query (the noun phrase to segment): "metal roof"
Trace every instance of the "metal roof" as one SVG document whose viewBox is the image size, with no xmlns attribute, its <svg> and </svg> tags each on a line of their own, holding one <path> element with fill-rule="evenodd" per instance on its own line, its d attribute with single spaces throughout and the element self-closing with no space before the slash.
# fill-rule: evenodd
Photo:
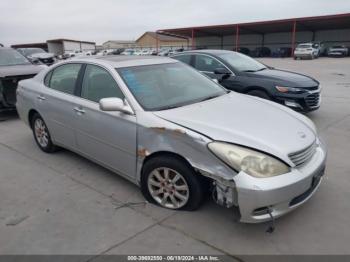
<svg viewBox="0 0 350 262">
<path fill-rule="evenodd" d="M 161 41 L 183 41 L 188 39 L 186 37 L 185 40 L 183 36 L 181 36 L 179 37 L 166 35 L 148 31 L 141 35 L 136 41 L 137 43 L 143 36 L 148 35 L 154 38 L 155 40 L 158 36 L 158 40 Z"/>
<path fill-rule="evenodd" d="M 52 42 L 50 43 L 65 42 L 63 41 L 69 42 L 84 43 L 96 45 L 96 43 L 95 42 L 83 41 L 69 39 L 59 38 L 61 39 L 57 39 L 47 40 L 47 43 Z"/>
<path fill-rule="evenodd" d="M 208 36 L 222 36 L 236 34 L 236 28 L 239 27 L 239 34 L 264 34 L 271 33 L 288 32 L 292 31 L 293 23 L 296 22 L 298 31 L 316 31 L 321 30 L 344 29 L 350 28 L 350 13 L 320 16 L 298 18 L 294 18 L 278 20 L 265 21 L 246 23 L 242 23 L 218 25 L 200 26 L 182 28 L 164 29 L 156 31 L 159 33 L 168 34 L 191 38 L 193 29 L 195 33 L 195 37 Z"/>
</svg>

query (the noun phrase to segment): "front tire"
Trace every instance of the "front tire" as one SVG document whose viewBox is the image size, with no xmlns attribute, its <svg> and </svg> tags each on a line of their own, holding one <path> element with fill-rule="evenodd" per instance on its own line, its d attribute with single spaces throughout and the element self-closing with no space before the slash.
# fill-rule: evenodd
<svg viewBox="0 0 350 262">
<path fill-rule="evenodd" d="M 47 153 L 51 153 L 56 152 L 58 148 L 53 143 L 48 129 L 45 122 L 39 114 L 35 114 L 32 118 L 31 125 L 33 132 L 34 138 L 37 144 L 41 150 Z"/>
<path fill-rule="evenodd" d="M 167 157 L 158 157 L 148 160 L 145 164 L 143 168 L 141 180 L 141 190 L 145 198 L 150 202 L 165 208 L 177 210 L 195 210 L 199 208 L 203 200 L 204 193 L 203 186 L 199 176 L 195 172 L 189 164 L 179 158 L 166 156 Z"/>
</svg>

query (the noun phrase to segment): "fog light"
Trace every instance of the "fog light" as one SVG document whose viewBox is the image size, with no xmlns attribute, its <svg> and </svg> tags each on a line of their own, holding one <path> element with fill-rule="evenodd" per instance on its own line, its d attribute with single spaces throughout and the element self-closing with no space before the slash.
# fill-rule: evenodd
<svg viewBox="0 0 350 262">
<path fill-rule="evenodd" d="M 294 101 L 287 100 L 284 102 L 286 106 L 291 107 L 302 108 L 302 106 L 298 103 Z"/>
<path fill-rule="evenodd" d="M 256 209 L 251 213 L 255 216 L 258 216 L 268 214 L 269 210 L 269 207 L 261 207 Z"/>
</svg>

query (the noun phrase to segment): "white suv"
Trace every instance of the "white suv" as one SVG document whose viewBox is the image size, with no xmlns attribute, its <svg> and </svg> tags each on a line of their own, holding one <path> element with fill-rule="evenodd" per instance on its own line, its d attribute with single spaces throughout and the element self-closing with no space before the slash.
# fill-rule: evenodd
<svg viewBox="0 0 350 262">
<path fill-rule="evenodd" d="M 300 45 L 299 43 L 294 52 L 294 59 L 303 58 L 308 58 L 313 59 L 319 57 L 321 51 L 320 44 L 316 43 L 301 43 Z"/>
</svg>

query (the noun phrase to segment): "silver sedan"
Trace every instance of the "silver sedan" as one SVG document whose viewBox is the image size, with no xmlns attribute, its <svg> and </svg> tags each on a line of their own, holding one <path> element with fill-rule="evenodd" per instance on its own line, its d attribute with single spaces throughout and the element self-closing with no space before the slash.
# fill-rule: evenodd
<svg viewBox="0 0 350 262">
<path fill-rule="evenodd" d="M 289 109 L 269 101 L 228 91 L 218 84 L 185 64 L 168 58 L 154 57 L 110 56 L 94 58 L 81 58 L 56 64 L 38 74 L 34 79 L 20 81 L 17 93 L 17 107 L 20 117 L 32 128 L 35 140 L 44 152 L 52 153 L 61 147 L 74 151 L 100 164 L 140 186 L 146 200 L 166 208 L 192 210 L 199 207 L 206 194 L 211 194 L 216 203 L 239 211 L 241 221 L 253 223 L 266 221 L 280 216 L 298 207 L 310 198 L 319 187 L 325 167 L 326 151 L 317 134 L 314 124 L 306 117 Z"/>
</svg>

